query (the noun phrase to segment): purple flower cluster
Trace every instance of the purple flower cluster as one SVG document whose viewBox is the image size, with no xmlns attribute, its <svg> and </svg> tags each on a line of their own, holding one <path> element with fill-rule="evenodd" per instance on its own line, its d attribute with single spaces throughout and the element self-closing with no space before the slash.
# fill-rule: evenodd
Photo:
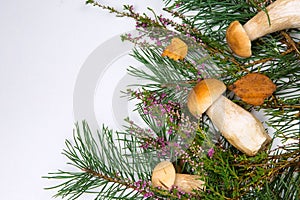
<svg viewBox="0 0 300 200">
<path fill-rule="evenodd" d="M 200 169 L 198 168 L 203 166 L 203 162 L 201 162 L 201 156 L 203 155 L 204 151 L 202 147 L 194 142 L 192 142 L 192 143 L 187 151 L 182 152 L 182 154 L 181 158 L 185 163 L 189 163 L 192 169 L 192 171 L 197 171 Z"/>
<path fill-rule="evenodd" d="M 177 123 L 180 118 L 179 112 L 180 110 L 180 105 L 177 103 L 170 101 L 165 102 L 167 95 L 164 93 L 159 94 L 152 92 L 147 91 L 139 92 L 135 91 L 137 92 L 133 92 L 133 94 L 136 98 L 141 100 L 142 102 L 143 109 L 143 113 L 150 116 L 155 122 L 156 126 L 161 129 L 166 128 L 166 130 L 168 135 L 172 135 L 177 129 Z"/>
<path fill-rule="evenodd" d="M 197 130 L 198 126 L 197 122 L 190 120 L 188 116 L 181 112 L 181 108 L 179 104 L 166 100 L 167 96 L 165 93 L 159 94 L 147 91 L 132 91 L 132 95 L 136 98 L 142 101 L 141 105 L 143 114 L 148 115 L 155 124 L 156 130 L 147 129 L 143 129 L 136 125 L 132 121 L 130 128 L 130 133 L 142 139 L 142 143 L 140 147 L 145 150 L 150 149 L 155 149 L 157 154 L 156 155 L 160 158 L 170 158 L 170 156 L 180 157 L 189 147 L 192 143 Z"/>
<path fill-rule="evenodd" d="M 214 153 L 215 153 L 214 148 L 211 148 L 208 150 L 208 154 L 207 154 L 211 159 L 213 157 Z"/>
<path fill-rule="evenodd" d="M 171 20 L 163 17 L 161 14 L 159 17 L 158 15 L 158 20 L 160 21 L 163 26 L 167 26 L 167 25 L 171 24 Z"/>
<path fill-rule="evenodd" d="M 133 183 L 133 188 L 134 186 L 135 190 L 143 194 L 143 197 L 146 199 L 154 196 L 154 194 L 151 190 L 150 185 L 151 187 L 151 183 L 152 182 L 143 180 L 139 180 Z"/>
<path fill-rule="evenodd" d="M 160 137 L 155 137 L 157 138 L 152 138 L 146 141 L 144 141 L 144 142 L 140 147 L 146 150 L 147 149 L 151 148 L 163 150 L 168 146 L 168 141 L 165 141 L 164 138 Z"/>
<path fill-rule="evenodd" d="M 186 197 L 190 197 L 190 193 L 187 193 L 183 191 L 177 186 L 172 186 L 171 190 L 170 188 L 170 193 L 176 196 L 177 196 L 178 199 L 182 199 L 180 198 L 185 197 L 184 199 L 186 199 Z"/>
</svg>

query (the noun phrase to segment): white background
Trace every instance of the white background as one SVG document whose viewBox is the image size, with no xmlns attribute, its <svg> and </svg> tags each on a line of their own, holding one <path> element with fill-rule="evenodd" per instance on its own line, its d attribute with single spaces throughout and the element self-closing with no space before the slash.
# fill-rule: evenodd
<svg viewBox="0 0 300 200">
<path fill-rule="evenodd" d="M 85 0 L 31 0 L 23 1 L 19 0 L 11 1 L 0 0 L 0 119 L 1 123 L 0 130 L 1 137 L 0 142 L 0 199 L 11 200 L 50 200 L 56 191 L 47 191 L 42 188 L 53 185 L 53 182 L 40 178 L 50 172 L 65 168 L 67 160 L 61 155 L 65 139 L 72 139 L 72 130 L 74 126 L 73 107 L 73 90 L 79 70 L 86 59 L 94 49 L 113 36 L 134 29 L 135 23 L 131 20 L 123 18 L 117 18 L 112 14 L 95 7 L 85 5 Z M 159 11 L 162 5 L 161 1 L 142 0 L 130 1 L 111 0 L 101 2 L 121 8 L 123 4 L 134 4 L 137 10 L 144 11 L 147 6 Z"/>
</svg>

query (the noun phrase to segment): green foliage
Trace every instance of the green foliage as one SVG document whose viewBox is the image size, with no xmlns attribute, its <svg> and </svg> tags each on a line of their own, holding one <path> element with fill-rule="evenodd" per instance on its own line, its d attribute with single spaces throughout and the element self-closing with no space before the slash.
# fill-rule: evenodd
<svg viewBox="0 0 300 200">
<path fill-rule="evenodd" d="M 134 162 L 127 156 L 123 156 L 121 145 L 125 146 L 132 145 L 135 140 L 129 140 L 123 143 L 120 141 L 116 143 L 113 137 L 113 132 L 106 128 L 96 134 L 91 132 L 86 122 L 83 122 L 81 125 L 77 124 L 73 139 L 73 143 L 67 139 L 66 144 L 66 149 L 62 152 L 70 161 L 70 165 L 74 166 L 78 171 L 74 172 L 60 171 L 53 173 L 49 173 L 49 176 L 43 178 L 54 179 L 60 179 L 63 183 L 47 189 L 59 189 L 55 196 L 67 197 L 69 199 L 75 199 L 84 193 L 90 193 L 95 194 L 95 199 L 138 199 L 142 197 L 138 192 L 133 189 L 133 183 L 140 179 L 147 179 L 149 175 L 146 169 L 150 165 Z M 121 134 L 116 134 L 116 136 L 121 137 Z"/>
<path fill-rule="evenodd" d="M 148 26 L 145 28 L 137 27 L 146 37 L 155 37 L 162 41 L 162 45 L 140 44 L 133 51 L 132 56 L 146 67 L 142 69 L 131 66 L 127 71 L 132 75 L 147 81 L 147 83 L 135 84 L 140 87 L 145 98 L 138 98 L 137 109 L 149 128 L 151 134 L 146 134 L 146 130 L 141 129 L 128 119 L 129 125 L 122 133 L 116 133 L 106 128 L 97 133 L 91 133 L 86 122 L 81 125 L 76 125 L 74 136 L 74 143 L 66 141 L 66 150 L 62 153 L 72 162 L 68 163 L 76 168 L 75 172 L 61 171 L 49 174 L 46 178 L 62 180 L 63 183 L 48 189 L 58 189 L 57 196 L 75 199 L 85 193 L 95 193 L 95 199 L 203 199 L 297 199 L 299 195 L 299 167 L 300 151 L 299 147 L 300 99 L 299 37 L 300 33 L 299 29 L 281 31 L 267 35 L 252 42 L 253 57 L 243 59 L 235 57 L 228 48 L 225 39 L 226 28 L 232 21 L 237 20 L 244 23 L 269 4 L 269 1 L 257 0 L 246 1 L 238 0 L 210 0 L 206 1 L 200 0 L 193 1 L 187 0 L 176 1 L 165 0 L 165 10 L 183 23 L 156 16 L 154 11 L 150 9 L 154 14 L 154 19 L 144 14 L 135 13 L 131 6 L 124 6 L 123 12 L 90 0 L 85 3 L 105 9 L 122 17 L 129 17 L 135 19 L 138 25 Z M 227 97 L 233 100 L 238 104 L 248 110 L 254 110 L 263 112 L 266 118 L 264 123 L 269 129 L 273 136 L 273 146 L 252 157 L 246 156 L 231 145 L 220 134 L 205 114 L 200 120 L 196 119 L 184 112 L 186 108 L 186 98 L 190 89 L 202 78 L 212 77 L 220 79 L 228 86 L 241 77 L 251 72 L 257 72 L 267 75 L 277 86 L 276 92 L 259 107 L 248 105 L 230 93 L 226 93 Z M 183 112 L 194 122 L 198 123 L 198 128 L 194 130 L 196 135 L 191 144 L 174 163 L 178 173 L 187 173 L 199 175 L 205 179 L 206 191 L 197 191 L 189 195 L 179 192 L 176 188 L 170 191 L 161 190 L 145 183 L 146 187 L 141 188 L 136 182 L 142 181 L 148 182 L 151 178 L 151 173 L 154 163 L 158 163 L 160 159 L 155 152 L 163 147 L 159 144 L 152 148 L 142 148 L 146 145 L 152 144 L 162 138 L 166 140 L 175 138 L 167 134 L 167 129 L 170 125 L 171 114 L 164 116 L 165 123 L 161 128 L 151 114 L 144 114 L 144 108 L 152 105 L 151 98 L 158 98 L 165 93 L 166 97 L 158 103 L 163 107 L 171 102 L 178 103 L 178 117 L 172 126 L 178 126 Z M 184 60 L 176 61 L 160 55 L 168 42 L 168 37 L 152 27 L 160 28 L 169 34 L 171 29 L 177 31 L 176 35 L 189 44 L 189 54 Z M 214 148 L 214 155 L 208 155 L 208 148 Z M 206 66 L 199 75 L 199 67 L 202 63 Z M 275 145 L 279 142 L 284 142 L 280 147 Z M 132 38 L 122 37 L 136 43 Z"/>
</svg>

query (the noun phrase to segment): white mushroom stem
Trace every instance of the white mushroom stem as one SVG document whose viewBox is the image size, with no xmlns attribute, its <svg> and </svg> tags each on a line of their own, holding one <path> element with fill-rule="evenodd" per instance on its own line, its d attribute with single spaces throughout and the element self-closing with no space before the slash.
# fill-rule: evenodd
<svg viewBox="0 0 300 200">
<path fill-rule="evenodd" d="M 233 21 L 229 26 L 226 32 L 226 40 L 228 44 L 231 49 L 237 56 L 245 58 L 252 56 L 251 45 L 251 41 L 270 33 L 290 28 L 300 28 L 300 0 L 277 0 L 266 8 L 267 12 L 261 11 L 251 19 L 247 23 L 242 26 L 238 21 Z"/>
<path fill-rule="evenodd" d="M 205 190 L 204 184 L 205 182 L 201 180 L 200 181 L 200 176 L 196 175 L 184 174 L 178 174 L 177 172 L 174 185 L 176 186 L 182 191 L 186 193 L 193 193 L 193 190 L 198 189 L 196 190 L 202 189 L 200 190 Z"/>
<path fill-rule="evenodd" d="M 251 19 L 245 24 L 243 26 L 248 36 L 251 41 L 268 34 L 274 32 L 290 28 L 300 28 L 300 0 L 278 0 L 266 7 L 267 11 L 267 15 L 265 11 L 261 11 Z"/>
<path fill-rule="evenodd" d="M 262 124 L 256 117 L 244 109 L 223 96 L 220 96 L 208 109 L 206 112 L 209 117 L 225 138 L 234 146 L 241 151 L 245 153 L 250 156 L 253 156 L 268 143 L 271 141 L 270 136 L 266 133 Z"/>
<path fill-rule="evenodd" d="M 157 166 L 153 169 L 151 181 L 154 188 L 155 187 L 160 187 L 165 190 L 169 190 L 173 187 L 171 186 L 176 186 L 182 191 L 188 193 L 192 193 L 194 189 L 195 190 L 200 189 L 205 190 L 204 183 L 205 182 L 200 180 L 200 176 L 197 175 L 183 174 L 176 173 L 173 164 L 169 161 L 163 161 L 156 165 Z"/>
<path fill-rule="evenodd" d="M 228 99 L 221 94 L 227 89 L 223 82 L 216 79 L 205 79 L 196 84 L 189 94 L 187 104 L 189 111 L 196 117 L 200 117 L 205 111 L 213 123 L 230 143 L 238 149 L 250 156 L 253 156 L 267 144 L 269 143 L 271 139 L 265 131 L 261 122 L 253 115 Z"/>
</svg>

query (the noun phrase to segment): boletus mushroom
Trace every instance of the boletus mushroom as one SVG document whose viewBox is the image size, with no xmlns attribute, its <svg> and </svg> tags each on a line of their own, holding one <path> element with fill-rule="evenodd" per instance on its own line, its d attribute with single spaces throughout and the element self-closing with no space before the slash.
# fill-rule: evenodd
<svg viewBox="0 0 300 200">
<path fill-rule="evenodd" d="M 266 132 L 261 122 L 252 114 L 222 95 L 226 91 L 226 87 L 224 83 L 216 79 L 206 79 L 197 83 L 197 84 L 189 93 L 187 104 L 189 111 L 196 117 L 200 117 L 205 112 L 224 137 L 236 148 L 250 156 L 254 156 L 272 140 Z"/>
<path fill-rule="evenodd" d="M 173 187 L 171 186 L 176 186 L 182 191 L 186 193 L 191 193 L 196 189 L 203 189 L 204 191 L 204 181 L 200 180 L 200 176 L 196 175 L 184 174 L 176 173 L 175 169 L 173 165 L 170 161 L 163 161 L 158 164 L 157 164 L 153 170 L 152 175 L 152 186 L 155 187 L 159 187 L 165 190 L 169 190 Z"/>
<path fill-rule="evenodd" d="M 277 0 L 271 4 L 266 8 L 267 12 L 263 10 L 257 13 L 256 15 L 243 25 L 241 25 L 239 21 L 233 21 L 229 26 L 226 32 L 226 39 L 229 46 L 234 53 L 238 56 L 246 58 L 252 56 L 251 46 L 251 42 L 265 35 L 278 31 L 291 28 L 300 28 L 300 0 Z"/>
</svg>

